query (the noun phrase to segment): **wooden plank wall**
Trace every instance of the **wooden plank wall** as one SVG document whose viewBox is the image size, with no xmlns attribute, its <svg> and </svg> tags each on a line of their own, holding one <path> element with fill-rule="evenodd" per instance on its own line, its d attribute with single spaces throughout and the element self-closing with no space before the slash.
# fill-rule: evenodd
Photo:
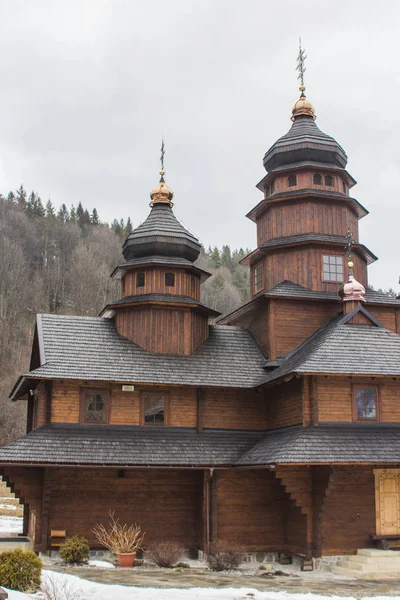
<svg viewBox="0 0 400 600">
<path fill-rule="evenodd" d="M 268 300 L 260 300 L 261 304 L 255 307 L 247 314 L 234 318 L 227 323 L 222 320 L 222 324 L 227 324 L 247 328 L 252 334 L 266 357 L 269 357 L 269 345 L 268 322 Z"/>
<path fill-rule="evenodd" d="M 97 522 L 108 523 L 108 510 L 115 510 L 115 516 L 123 522 L 139 524 L 146 534 L 145 545 L 149 545 L 152 541 L 173 540 L 183 543 L 186 548 L 201 546 L 201 521 L 203 478 L 203 471 L 167 470 L 124 470 L 124 478 L 118 477 L 118 471 L 113 469 L 54 469 L 49 521 L 49 529 L 65 529 L 68 536 L 83 535 L 88 538 L 91 547 L 100 547 L 91 530 Z"/>
<path fill-rule="evenodd" d="M 250 429 L 262 429 L 266 427 L 266 418 L 267 404 L 263 394 L 250 390 L 228 390 L 214 389 L 204 391 L 203 427 L 207 428 Z M 79 413 L 80 391 L 81 387 L 93 388 L 93 382 L 54 381 L 53 390 L 52 414 L 51 419 L 53 423 L 79 423 Z M 137 385 L 134 392 L 123 392 L 121 385 L 96 383 L 100 389 L 108 388 L 111 403 L 110 424 L 119 425 L 140 425 L 140 400 L 141 390 L 155 389 Z M 167 389 L 170 404 L 169 409 L 169 425 L 180 427 L 197 427 L 197 392 L 195 388 L 176 388 L 172 387 Z"/>
<path fill-rule="evenodd" d="M 290 191 L 307 188 L 312 188 L 322 192 L 326 190 L 329 191 L 335 191 L 344 194 L 348 194 L 348 187 L 346 183 L 346 191 L 343 186 L 343 179 L 336 171 L 332 172 L 320 170 L 302 170 L 297 172 L 297 186 L 288 186 L 288 173 L 279 175 L 274 178 L 274 193 L 282 193 L 286 191 Z M 324 178 L 325 175 L 331 175 L 333 179 L 333 186 L 319 185 L 314 184 L 313 179 L 314 173 L 319 173 Z M 330 201 L 334 202 L 335 198 Z"/>
<path fill-rule="evenodd" d="M 232 470 L 218 472 L 217 505 L 217 537 L 222 540 L 243 545 L 250 551 L 282 550 L 284 546 L 285 526 L 285 510 L 286 496 L 278 480 L 267 470 Z"/>
<path fill-rule="evenodd" d="M 300 424 L 303 422 L 302 387 L 302 381 L 299 379 L 294 379 L 284 384 L 269 388 L 265 390 L 266 407 L 267 411 L 266 418 L 266 423 L 267 429 L 276 429 L 293 425 Z"/>
<path fill-rule="evenodd" d="M 274 344 L 276 357 L 282 357 L 286 355 L 309 337 L 333 316 L 341 312 L 342 307 L 339 302 L 316 302 L 293 300 L 286 300 L 281 298 L 276 300 L 270 300 L 270 314 L 273 315 L 274 326 L 271 330 L 271 335 L 274 335 L 274 341 L 270 340 L 270 345 Z"/>
<path fill-rule="evenodd" d="M 317 200 L 296 200 L 292 202 L 279 203 L 273 204 L 263 213 L 257 221 L 258 246 L 271 239 L 306 233 L 315 233 L 346 236 L 349 229 L 353 232 L 354 241 L 358 241 L 358 219 L 346 203 L 340 202 Z"/>
<path fill-rule="evenodd" d="M 207 340 L 209 334 L 209 330 L 208 319 L 205 315 L 192 311 L 191 314 L 191 352 L 195 351 L 203 342 Z"/>
<path fill-rule="evenodd" d="M 362 466 L 334 466 L 329 492 L 325 500 L 320 520 L 321 551 L 324 556 L 334 555 L 355 554 L 357 549 L 371 547 L 370 535 L 375 534 L 375 485 L 372 467 Z"/>
<path fill-rule="evenodd" d="M 264 283 L 265 290 L 268 290 L 284 280 L 289 280 L 302 286 L 314 290 L 337 292 L 341 283 L 323 281 L 322 256 L 327 255 L 344 256 L 344 252 L 340 247 L 334 249 L 327 247 L 312 245 L 310 246 L 301 246 L 290 248 L 269 250 L 263 261 Z M 355 254 L 353 258 L 354 266 L 354 272 L 358 280 L 367 288 L 367 267 L 366 262 L 362 258 Z M 254 281 L 254 276 L 251 276 L 252 286 Z M 254 286 L 251 291 L 254 298 Z M 254 266 L 250 267 L 253 271 Z"/>
<path fill-rule="evenodd" d="M 133 271 L 129 271 L 126 275 L 124 281 L 122 297 L 126 296 L 153 293 L 159 293 L 188 296 L 192 297 L 199 301 L 200 299 L 200 280 L 199 276 L 188 273 L 181 269 L 167 268 L 161 268 L 139 267 Z M 175 273 L 175 286 L 165 286 L 165 273 Z M 145 285 L 138 288 L 136 285 L 136 275 L 139 271 L 145 273 Z M 195 284 L 194 289 L 192 289 L 192 278 L 194 278 Z"/>
<path fill-rule="evenodd" d="M 332 377 L 317 377 L 318 416 L 319 422 L 350 422 L 353 420 L 352 413 L 352 384 L 364 383 L 370 385 L 379 385 L 379 409 L 381 422 L 400 422 L 400 388 L 399 383 L 391 380 L 364 378 L 360 378 Z"/>
</svg>

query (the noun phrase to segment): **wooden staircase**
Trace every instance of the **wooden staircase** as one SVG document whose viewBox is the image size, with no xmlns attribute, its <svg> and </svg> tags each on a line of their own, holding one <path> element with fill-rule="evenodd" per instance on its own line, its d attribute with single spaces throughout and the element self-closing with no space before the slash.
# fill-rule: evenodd
<svg viewBox="0 0 400 600">
<path fill-rule="evenodd" d="M 339 574 L 359 579 L 372 580 L 377 580 L 400 579 L 400 551 L 371 549 L 359 549 L 356 555 L 349 556 L 337 562 L 335 567 L 331 568 L 333 572 Z"/>
</svg>

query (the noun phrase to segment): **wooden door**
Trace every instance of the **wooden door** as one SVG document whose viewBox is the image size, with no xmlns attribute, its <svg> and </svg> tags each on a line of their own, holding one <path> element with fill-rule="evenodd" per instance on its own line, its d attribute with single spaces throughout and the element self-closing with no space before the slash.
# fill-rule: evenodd
<svg viewBox="0 0 400 600">
<path fill-rule="evenodd" d="M 380 469 L 374 471 L 375 475 L 376 514 L 376 535 L 395 535 L 400 534 L 400 470 L 396 469 Z"/>
</svg>

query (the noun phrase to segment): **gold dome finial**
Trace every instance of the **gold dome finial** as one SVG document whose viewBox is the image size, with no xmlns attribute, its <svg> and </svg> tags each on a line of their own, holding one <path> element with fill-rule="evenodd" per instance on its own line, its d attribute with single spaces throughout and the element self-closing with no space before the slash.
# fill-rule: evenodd
<svg viewBox="0 0 400 600">
<path fill-rule="evenodd" d="M 152 207 L 157 203 L 166 203 L 173 207 L 172 199 L 174 194 L 172 190 L 166 185 L 164 178 L 165 172 L 164 166 L 165 146 L 163 138 L 162 140 L 160 161 L 161 163 L 160 180 L 157 186 L 151 191 L 150 196 L 151 200 L 150 205 Z"/>
<path fill-rule="evenodd" d="M 314 109 L 311 103 L 307 99 L 304 93 L 305 89 L 304 76 L 306 70 L 305 63 L 307 56 L 302 48 L 301 43 L 301 39 L 299 36 L 299 53 L 298 53 L 296 70 L 299 72 L 298 77 L 300 80 L 300 84 L 299 89 L 301 94 L 299 99 L 294 106 L 292 112 L 292 120 L 294 121 L 296 117 L 302 115 L 311 116 L 315 120 L 316 117 Z"/>
</svg>

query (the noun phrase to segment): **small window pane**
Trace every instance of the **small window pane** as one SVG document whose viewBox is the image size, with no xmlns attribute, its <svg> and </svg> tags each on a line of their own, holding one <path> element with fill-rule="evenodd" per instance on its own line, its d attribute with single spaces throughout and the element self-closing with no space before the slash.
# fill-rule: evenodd
<svg viewBox="0 0 400 600">
<path fill-rule="evenodd" d="M 322 176 L 319 174 L 314 174 L 313 179 L 313 183 L 316 185 L 322 185 Z"/>
<path fill-rule="evenodd" d="M 355 393 L 356 397 L 356 409 L 357 419 L 371 419 L 375 420 L 377 417 L 376 390 L 375 388 L 367 388 L 365 389 L 357 388 Z"/>
<path fill-rule="evenodd" d="M 262 289 L 263 289 L 263 274 L 262 265 L 258 265 L 254 270 L 254 289 L 255 293 L 256 293 Z"/>
<path fill-rule="evenodd" d="M 144 394 L 144 419 L 145 423 L 162 424 L 164 423 L 165 407 L 165 398 L 164 394 L 151 393 L 153 394 Z"/>
<path fill-rule="evenodd" d="M 174 287 L 175 285 L 175 274 L 173 273 L 166 273 L 165 276 L 165 285 L 168 287 Z"/>
<path fill-rule="evenodd" d="M 85 422 L 92 423 L 106 423 L 106 397 L 104 393 L 88 392 L 85 398 L 85 414 L 84 416 Z"/>
<path fill-rule="evenodd" d="M 330 186 L 330 187 L 334 185 L 333 179 L 334 178 L 330 176 L 326 176 L 325 179 L 325 184 L 326 186 Z"/>
<path fill-rule="evenodd" d="M 343 258 L 339 256 L 333 256 L 323 255 L 323 277 L 324 281 L 343 282 Z"/>
<path fill-rule="evenodd" d="M 145 283 L 145 273 L 141 272 L 140 271 L 137 275 L 136 283 L 137 287 L 144 287 Z"/>
<path fill-rule="evenodd" d="M 288 185 L 289 187 L 296 186 L 297 184 L 297 179 L 296 175 L 292 175 L 288 177 Z"/>
</svg>

